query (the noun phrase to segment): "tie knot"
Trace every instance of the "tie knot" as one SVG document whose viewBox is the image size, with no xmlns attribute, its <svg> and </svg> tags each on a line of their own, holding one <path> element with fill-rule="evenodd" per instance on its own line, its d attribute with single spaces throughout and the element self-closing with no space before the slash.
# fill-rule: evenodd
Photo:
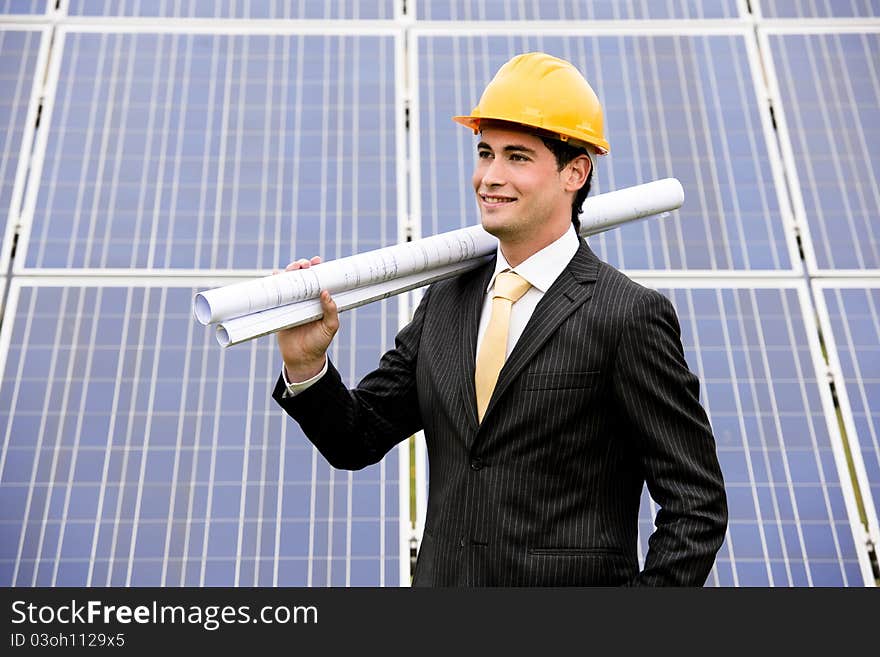
<svg viewBox="0 0 880 657">
<path fill-rule="evenodd" d="M 527 290 L 531 287 L 531 284 L 515 272 L 506 271 L 499 274 L 496 278 L 494 285 L 493 298 L 501 297 L 509 300 L 514 303 L 525 294 Z"/>
</svg>

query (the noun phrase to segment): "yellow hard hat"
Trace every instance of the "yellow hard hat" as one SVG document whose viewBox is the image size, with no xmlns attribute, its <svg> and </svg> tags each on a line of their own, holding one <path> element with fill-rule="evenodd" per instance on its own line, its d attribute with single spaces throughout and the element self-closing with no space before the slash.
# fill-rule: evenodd
<svg viewBox="0 0 880 657">
<path fill-rule="evenodd" d="M 610 147 L 604 135 L 604 121 L 602 107 L 594 91 L 578 70 L 570 62 L 539 52 L 532 52 L 515 56 L 502 66 L 485 89 L 478 104 L 468 116 L 454 116 L 453 120 L 472 129 L 476 135 L 480 128 L 480 121 L 490 119 L 512 122 L 554 133 L 563 141 L 573 140 L 591 146 L 597 154 L 606 155 Z"/>
</svg>

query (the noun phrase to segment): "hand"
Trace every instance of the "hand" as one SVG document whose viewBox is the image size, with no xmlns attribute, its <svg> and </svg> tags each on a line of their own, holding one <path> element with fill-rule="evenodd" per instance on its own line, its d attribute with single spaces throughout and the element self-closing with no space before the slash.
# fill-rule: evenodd
<svg viewBox="0 0 880 657">
<path fill-rule="evenodd" d="M 320 301 L 323 313 L 322 318 L 306 324 L 282 330 L 277 332 L 278 344 L 290 382 L 301 382 L 313 377 L 321 371 L 326 359 L 326 353 L 339 327 L 338 313 L 336 305 L 327 290 L 321 290 Z M 308 268 L 321 262 L 321 257 L 315 256 L 311 260 L 301 259 L 287 265 L 285 271 Z M 279 274 L 278 269 L 272 274 Z"/>
</svg>

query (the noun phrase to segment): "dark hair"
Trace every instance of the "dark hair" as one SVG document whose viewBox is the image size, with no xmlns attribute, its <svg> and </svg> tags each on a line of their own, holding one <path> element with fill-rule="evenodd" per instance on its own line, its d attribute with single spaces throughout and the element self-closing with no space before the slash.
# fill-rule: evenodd
<svg viewBox="0 0 880 657">
<path fill-rule="evenodd" d="M 551 137 L 540 136 L 546 147 L 554 154 L 559 172 L 576 157 L 582 155 L 590 156 L 588 151 L 584 148 L 573 145 Z M 572 204 L 571 219 L 576 231 L 579 232 L 580 228 L 579 216 L 582 212 L 582 205 L 589 193 L 593 174 L 592 166 L 583 186 L 577 191 Z"/>
</svg>

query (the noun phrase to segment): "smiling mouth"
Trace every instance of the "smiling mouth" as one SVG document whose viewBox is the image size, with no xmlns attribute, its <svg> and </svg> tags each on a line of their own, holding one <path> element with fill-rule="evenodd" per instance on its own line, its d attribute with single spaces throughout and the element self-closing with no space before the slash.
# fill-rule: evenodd
<svg viewBox="0 0 880 657">
<path fill-rule="evenodd" d="M 510 197 L 490 195 L 480 194 L 480 198 L 483 203 L 488 206 L 498 206 L 511 203 L 516 201 L 516 199 Z"/>
</svg>

